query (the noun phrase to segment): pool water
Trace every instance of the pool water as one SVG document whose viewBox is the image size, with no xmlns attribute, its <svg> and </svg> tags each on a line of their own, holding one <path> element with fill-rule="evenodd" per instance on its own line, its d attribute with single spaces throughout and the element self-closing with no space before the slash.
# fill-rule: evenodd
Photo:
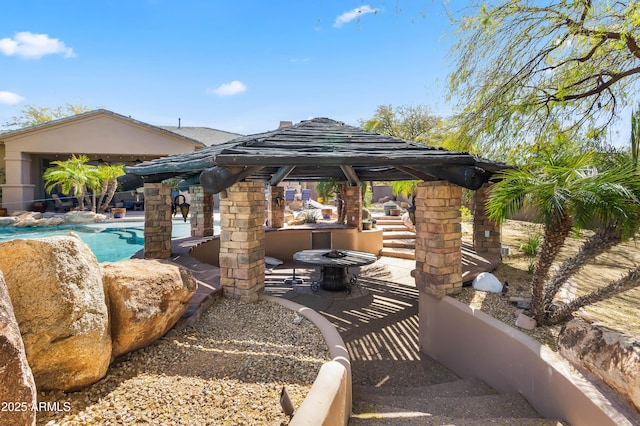
<svg viewBox="0 0 640 426">
<path fill-rule="evenodd" d="M 34 239 L 66 234 L 73 231 L 89 246 L 96 256 L 99 262 L 123 260 L 129 258 L 144 247 L 144 222 L 124 222 L 122 223 L 110 223 L 79 225 L 67 225 L 48 228 L 16 228 L 12 227 L 0 228 L 0 243 L 16 239 Z M 182 238 L 190 235 L 190 223 L 174 221 L 172 225 L 172 238 Z"/>
</svg>

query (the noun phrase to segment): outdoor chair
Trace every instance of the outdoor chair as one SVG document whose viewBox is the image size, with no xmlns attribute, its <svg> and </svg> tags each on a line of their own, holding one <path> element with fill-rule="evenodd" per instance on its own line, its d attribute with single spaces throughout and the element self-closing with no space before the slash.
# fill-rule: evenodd
<svg viewBox="0 0 640 426">
<path fill-rule="evenodd" d="M 294 201 L 296 193 L 297 192 L 293 189 L 289 189 L 285 190 L 285 202 L 290 202 Z"/>
<path fill-rule="evenodd" d="M 55 204 L 55 208 L 56 212 L 60 212 L 69 211 L 73 208 L 73 201 L 69 200 L 62 201 L 57 194 L 52 194 L 52 198 Z"/>
<path fill-rule="evenodd" d="M 309 189 L 303 189 L 301 192 L 301 199 L 303 203 L 304 208 L 308 208 L 308 205 L 310 200 L 311 194 L 311 190 Z"/>
</svg>

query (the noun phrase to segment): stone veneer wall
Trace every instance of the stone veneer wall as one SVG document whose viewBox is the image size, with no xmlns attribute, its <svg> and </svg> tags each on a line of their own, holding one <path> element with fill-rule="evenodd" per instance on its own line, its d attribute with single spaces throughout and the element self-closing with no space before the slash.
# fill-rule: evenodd
<svg viewBox="0 0 640 426">
<path fill-rule="evenodd" d="M 474 196 L 473 236 L 473 242 L 474 250 L 479 254 L 491 254 L 500 255 L 501 245 L 501 230 L 499 225 L 494 221 L 489 219 L 485 206 L 489 193 L 491 187 L 491 183 L 486 183 L 479 189 L 475 191 Z"/>
<path fill-rule="evenodd" d="M 171 257 L 171 240 L 172 228 L 171 205 L 172 201 L 171 196 L 171 188 L 161 183 L 144 183 L 144 190 L 145 223 L 144 232 L 144 257 L 152 259 L 164 259 Z"/>
<path fill-rule="evenodd" d="M 264 223 L 264 185 L 259 182 L 239 182 L 221 192 L 220 197 L 221 232 L 220 237 L 220 282 L 223 287 L 223 296 L 247 302 L 258 301 L 259 293 L 264 287 L 265 269 L 264 258 L 265 254 L 264 247 L 265 236 Z"/>
<path fill-rule="evenodd" d="M 191 196 L 190 219 L 192 237 L 204 237 L 214 235 L 214 230 L 213 211 L 214 207 L 213 198 L 213 194 L 205 192 L 203 186 L 190 186 L 189 191 Z"/>
<path fill-rule="evenodd" d="M 416 200 L 416 268 L 415 273 L 416 285 L 420 291 L 438 298 L 460 291 L 462 286 L 461 219 L 460 209 L 462 204 L 462 188 L 458 186 L 445 181 L 435 181 L 433 182 L 423 182 L 418 185 Z"/>
<path fill-rule="evenodd" d="M 280 228 L 284 227 L 284 220 L 285 204 L 280 205 L 278 201 L 280 199 L 284 200 L 284 194 L 285 190 L 284 187 L 278 186 L 270 186 L 270 199 L 268 217 L 268 223 L 270 227 L 275 228 Z"/>
<path fill-rule="evenodd" d="M 347 226 L 354 226 L 358 228 L 358 230 L 362 230 L 362 211 L 363 207 L 362 194 L 360 186 L 351 186 L 346 188 L 345 193 L 346 222 Z"/>
</svg>

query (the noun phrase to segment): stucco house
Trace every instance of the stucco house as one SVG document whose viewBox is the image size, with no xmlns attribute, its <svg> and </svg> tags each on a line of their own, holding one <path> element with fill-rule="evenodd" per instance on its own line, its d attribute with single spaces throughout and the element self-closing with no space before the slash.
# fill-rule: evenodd
<svg viewBox="0 0 640 426">
<path fill-rule="evenodd" d="M 92 161 L 102 161 L 110 163 L 124 163 L 129 165 L 169 155 L 194 151 L 209 146 L 225 142 L 243 135 L 204 127 L 155 126 L 103 109 L 99 109 L 81 114 L 17 130 L 0 133 L 0 170 L 4 169 L 5 177 L 4 183 L 0 180 L 2 191 L 0 206 L 12 211 L 29 209 L 33 201 L 48 199 L 42 179 L 43 172 L 49 167 L 51 161 L 68 159 L 72 154 L 84 154 Z"/>
</svg>

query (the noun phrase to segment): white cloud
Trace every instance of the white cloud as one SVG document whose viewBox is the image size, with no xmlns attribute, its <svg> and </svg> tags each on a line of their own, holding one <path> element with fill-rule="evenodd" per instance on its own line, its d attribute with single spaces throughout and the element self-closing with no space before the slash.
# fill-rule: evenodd
<svg viewBox="0 0 640 426">
<path fill-rule="evenodd" d="M 336 18 L 334 25 L 334 27 L 338 28 L 345 24 L 357 19 L 366 14 L 370 14 L 371 13 L 375 14 L 379 11 L 377 9 L 373 8 L 369 5 L 366 5 L 359 7 L 352 10 L 344 13 Z"/>
<path fill-rule="evenodd" d="M 17 104 L 24 100 L 24 97 L 19 95 L 18 94 L 6 91 L 0 91 L 0 104 L 4 104 L 13 105 Z"/>
<path fill-rule="evenodd" d="M 75 57 L 73 49 L 66 46 L 64 42 L 54 38 L 50 38 L 47 34 L 36 34 L 29 32 L 17 32 L 13 38 L 4 38 L 0 39 L 0 52 L 8 56 L 18 56 L 31 59 L 36 59 L 49 54 L 62 54 L 67 58 Z"/>
<path fill-rule="evenodd" d="M 212 89 L 208 88 L 206 91 L 207 94 L 214 94 L 218 96 L 230 96 L 239 94 L 244 92 L 247 90 L 247 86 L 243 83 L 237 80 L 229 83 L 225 83 L 221 85 L 216 89 Z"/>
</svg>

